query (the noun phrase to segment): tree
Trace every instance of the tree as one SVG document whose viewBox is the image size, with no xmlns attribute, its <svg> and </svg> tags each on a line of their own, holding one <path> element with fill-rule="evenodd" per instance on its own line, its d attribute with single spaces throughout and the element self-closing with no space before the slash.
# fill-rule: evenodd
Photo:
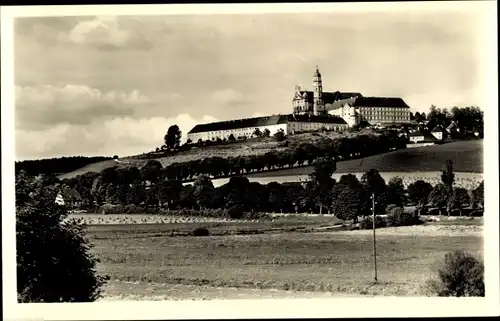
<svg viewBox="0 0 500 321">
<path fill-rule="evenodd" d="M 160 178 L 161 171 L 162 169 L 162 165 L 159 161 L 155 160 L 149 160 L 140 170 L 141 180 L 144 181 L 149 181 L 153 183 L 156 183 Z"/>
<path fill-rule="evenodd" d="M 407 189 L 408 195 L 410 200 L 415 204 L 417 204 L 417 208 L 420 213 L 427 203 L 428 202 L 428 198 L 433 188 L 431 184 L 422 180 L 417 180 L 409 185 Z"/>
<path fill-rule="evenodd" d="M 232 142 L 236 141 L 236 140 L 233 134 L 230 134 L 228 138 L 228 140 Z"/>
<path fill-rule="evenodd" d="M 276 182 L 272 182 L 267 185 L 267 188 L 269 196 L 268 202 L 272 211 L 278 211 L 283 212 L 283 208 L 285 199 L 285 193 L 284 189 L 282 185 Z"/>
<path fill-rule="evenodd" d="M 453 188 L 454 180 L 453 165 L 453 161 L 451 160 L 446 160 L 444 164 L 445 166 L 444 170 L 442 171 L 441 178 L 442 183 L 450 190 L 454 189 Z"/>
<path fill-rule="evenodd" d="M 69 219 L 66 206 L 56 204 L 55 200 L 59 189 L 56 185 L 47 185 L 41 180 L 29 177 L 24 173 L 19 173 L 16 177 L 16 234 L 17 262 L 17 283 L 18 301 L 23 302 L 92 302 L 100 297 L 102 286 L 105 282 L 105 277 L 99 276 L 96 271 L 97 260 L 90 252 L 91 245 L 86 241 L 84 228 L 73 220 Z"/>
<path fill-rule="evenodd" d="M 451 202 L 450 207 L 453 208 L 457 208 L 459 211 L 459 215 L 462 216 L 462 214 L 463 208 L 465 204 L 469 205 L 470 203 L 470 198 L 468 192 L 465 188 L 455 188 L 453 191 L 452 197 L 450 198 L 449 202 Z"/>
<path fill-rule="evenodd" d="M 437 184 L 433 189 L 430 194 L 429 197 L 429 202 L 434 206 L 438 208 L 439 208 L 440 214 L 442 214 L 442 210 L 447 206 L 450 195 L 449 195 L 447 187 L 443 184 Z"/>
<path fill-rule="evenodd" d="M 261 137 L 262 133 L 259 128 L 255 128 L 254 133 L 253 131 L 253 135 L 255 135 L 257 137 Z"/>
<path fill-rule="evenodd" d="M 392 177 L 387 186 L 387 204 L 393 204 L 397 206 L 403 206 L 406 202 L 406 197 L 404 191 L 404 186 L 402 178 L 398 177 Z"/>
<path fill-rule="evenodd" d="M 181 132 L 178 126 L 179 125 L 173 125 L 169 127 L 167 132 L 165 136 L 164 135 L 165 146 L 169 149 L 176 149 L 179 147 L 182 133 Z"/>
<path fill-rule="evenodd" d="M 266 137 L 266 138 L 270 136 L 270 130 L 266 128 L 266 130 L 265 128 L 262 134 L 262 137 Z"/>
<path fill-rule="evenodd" d="M 308 191 L 308 196 L 314 203 L 319 205 L 320 209 L 320 213 L 321 215 L 324 207 L 330 207 L 332 199 L 332 190 L 335 183 L 334 179 L 332 179 L 332 175 L 336 169 L 336 161 L 332 158 L 321 158 L 315 163 L 313 172 L 309 176 L 310 180 L 306 186 L 306 190 Z"/>
<path fill-rule="evenodd" d="M 276 141 L 279 142 L 283 141 L 285 138 L 285 134 L 283 130 L 284 129 L 281 129 L 279 130 L 273 135 Z"/>
<path fill-rule="evenodd" d="M 480 181 L 482 182 L 472 191 L 472 200 L 471 200 L 473 208 L 477 208 L 477 205 L 481 205 L 482 208 L 484 208 L 484 181 Z"/>
<path fill-rule="evenodd" d="M 367 194 L 371 195 L 375 193 L 375 201 L 376 199 L 375 209 L 376 213 L 384 213 L 387 206 L 387 186 L 384 180 L 377 169 L 371 169 L 362 175 L 361 182 L 366 190 Z M 371 209 L 371 204 L 367 204 L 366 207 Z M 370 198 L 365 201 L 370 202 Z"/>
<path fill-rule="evenodd" d="M 332 209 L 335 216 L 343 221 L 352 219 L 356 223 L 358 220 L 358 216 L 363 213 L 363 199 L 367 197 L 364 192 L 364 188 L 357 178 L 357 177 L 352 174 L 347 174 L 341 176 L 338 182 L 334 185 L 332 193 Z"/>
<path fill-rule="evenodd" d="M 208 176 L 204 175 L 198 176 L 193 185 L 193 194 L 200 209 L 204 208 L 209 206 L 212 200 L 215 189 L 212 182 Z"/>
<path fill-rule="evenodd" d="M 452 197 L 453 191 L 454 177 L 453 168 L 453 164 L 452 160 L 446 160 L 444 164 L 445 166 L 444 170 L 442 171 L 441 178 L 442 183 L 443 183 L 446 188 L 448 196 L 449 201 Z M 452 202 L 448 202 L 447 207 L 447 211 L 449 216 L 451 214 L 452 206 Z"/>
</svg>

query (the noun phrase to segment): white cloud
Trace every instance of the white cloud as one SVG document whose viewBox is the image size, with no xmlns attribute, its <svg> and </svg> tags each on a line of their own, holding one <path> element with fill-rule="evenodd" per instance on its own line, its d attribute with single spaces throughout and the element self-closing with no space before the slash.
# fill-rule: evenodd
<svg viewBox="0 0 500 321">
<path fill-rule="evenodd" d="M 182 142 L 186 140 L 187 133 L 197 124 L 201 123 L 217 121 L 214 117 L 206 115 L 196 118 L 186 114 L 180 114 L 175 117 L 158 117 L 135 119 L 130 117 L 116 118 L 102 122 L 96 121 L 82 125 L 76 125 L 60 124 L 40 131 L 36 130 L 16 130 L 16 159 L 25 159 L 79 155 L 88 156 L 102 155 L 107 156 L 119 155 L 124 156 L 134 155 L 150 151 L 161 145 L 165 134 L 169 126 L 177 124 L 182 132 Z"/>
</svg>

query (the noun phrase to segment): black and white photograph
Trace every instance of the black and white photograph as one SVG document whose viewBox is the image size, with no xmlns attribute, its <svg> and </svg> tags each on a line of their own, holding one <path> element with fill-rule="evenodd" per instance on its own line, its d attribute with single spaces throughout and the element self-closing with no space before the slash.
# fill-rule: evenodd
<svg viewBox="0 0 500 321">
<path fill-rule="evenodd" d="M 108 317 L 146 316 L 154 308 L 138 308 L 143 304 L 186 304 L 182 316 L 227 316 L 234 303 L 234 317 L 267 315 L 258 303 L 277 308 L 276 316 L 288 316 L 296 309 L 306 318 L 315 303 L 322 306 L 327 316 L 418 316 L 451 304 L 454 308 L 436 315 L 460 316 L 476 306 L 475 315 L 498 315 L 498 175 L 498 109 L 496 1 L 419 2 L 415 3 L 230 4 L 16 7 L 2 9 L 2 212 L 4 300 L 34 318 L 35 309 L 67 309 L 59 318 L 106 319 L 94 313 L 110 304 L 121 304 Z M 425 308 L 404 300 L 405 310 L 395 299 L 425 299 Z M 221 303 L 210 312 L 198 307 Z M 170 307 L 157 316 L 169 317 Z"/>
</svg>

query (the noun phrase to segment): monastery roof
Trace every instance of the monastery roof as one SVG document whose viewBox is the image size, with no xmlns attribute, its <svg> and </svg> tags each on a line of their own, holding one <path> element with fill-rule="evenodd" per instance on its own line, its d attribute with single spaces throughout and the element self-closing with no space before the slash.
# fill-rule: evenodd
<svg viewBox="0 0 500 321">
<path fill-rule="evenodd" d="M 356 97 L 362 97 L 362 93 L 350 92 L 341 92 L 338 91 L 334 92 L 323 92 L 322 95 L 323 102 L 326 104 L 331 104 L 337 101 L 342 100 L 348 99 Z M 314 94 L 313 91 L 301 91 L 302 96 L 303 95 L 305 94 L 308 102 L 312 103 L 314 98 Z"/>
<path fill-rule="evenodd" d="M 319 116 L 301 115 L 287 114 L 285 115 L 278 115 L 259 117 L 241 119 L 201 124 L 196 125 L 188 134 L 224 130 L 230 130 L 242 128 L 251 128 L 281 124 L 297 121 L 304 122 L 317 122 L 326 123 L 347 124 L 341 117 L 333 116 Z"/>
<path fill-rule="evenodd" d="M 358 97 L 353 105 L 356 107 L 382 107 L 403 108 L 409 108 L 402 98 L 392 97 Z"/>
</svg>

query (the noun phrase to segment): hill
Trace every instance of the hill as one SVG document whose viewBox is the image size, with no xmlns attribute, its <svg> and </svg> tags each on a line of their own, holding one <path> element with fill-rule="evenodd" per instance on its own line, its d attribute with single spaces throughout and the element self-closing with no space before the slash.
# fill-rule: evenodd
<svg viewBox="0 0 500 321">
<path fill-rule="evenodd" d="M 483 140 L 468 140 L 453 142 L 441 145 L 402 149 L 396 151 L 353 160 L 349 160 L 337 163 L 337 168 L 336 173 L 342 173 L 365 172 L 373 168 L 377 169 L 381 172 L 430 172 L 441 171 L 445 160 L 451 159 L 454 163 L 454 171 L 459 172 L 483 173 Z M 277 171 L 254 173 L 247 175 L 253 177 L 268 177 L 279 176 L 306 175 L 312 172 L 312 166 L 305 166 Z"/>
<path fill-rule="evenodd" d="M 483 173 L 483 140 L 467 140 L 448 143 L 441 145 L 404 149 L 354 160 L 343 161 L 337 164 L 337 173 L 356 172 L 363 172 L 376 167 L 379 171 L 388 172 L 408 172 L 441 171 L 445 160 L 450 159 L 454 160 L 454 170 L 458 172 L 466 172 Z M 139 167 L 143 165 L 150 159 L 158 160 L 164 167 L 176 162 L 181 163 L 216 156 L 225 158 L 231 156 L 260 155 L 270 151 L 280 151 L 285 150 L 304 142 L 315 142 L 326 137 L 331 138 L 341 137 L 339 133 L 305 133 L 289 137 L 289 146 L 284 146 L 271 138 L 240 141 L 231 144 L 211 146 L 202 148 L 195 147 L 190 150 L 182 152 L 173 156 L 153 158 L 144 158 L 146 154 L 121 158 L 116 160 L 108 160 L 88 165 L 77 170 L 58 176 L 62 179 L 74 177 L 89 172 L 99 172 L 106 168 L 114 166 L 122 167 L 135 166 Z M 265 177 L 295 175 L 308 175 L 313 167 L 307 166 L 266 172 L 252 173 L 247 175 L 254 177 Z M 347 134 L 353 136 L 366 133 L 366 132 Z"/>
<path fill-rule="evenodd" d="M 238 156 L 262 155 L 270 151 L 281 151 L 286 150 L 305 142 L 313 143 L 326 138 L 333 139 L 341 137 L 352 137 L 364 134 L 373 134 L 373 131 L 365 129 L 359 132 L 353 133 L 318 132 L 297 134 L 287 138 L 288 146 L 284 146 L 283 143 L 276 142 L 274 138 L 267 138 L 251 139 L 244 141 L 237 141 L 233 143 L 210 146 L 201 148 L 195 147 L 189 150 L 181 152 L 172 156 L 167 156 L 149 157 L 146 153 L 139 155 L 125 157 L 115 160 L 97 162 L 59 176 L 60 179 L 71 178 L 89 172 L 99 172 L 106 168 L 114 166 L 122 167 L 133 166 L 140 167 L 145 164 L 148 160 L 153 159 L 158 161 L 165 167 L 173 163 L 182 163 L 216 156 L 224 158 Z M 157 153 L 150 153 L 153 155 Z"/>
</svg>

